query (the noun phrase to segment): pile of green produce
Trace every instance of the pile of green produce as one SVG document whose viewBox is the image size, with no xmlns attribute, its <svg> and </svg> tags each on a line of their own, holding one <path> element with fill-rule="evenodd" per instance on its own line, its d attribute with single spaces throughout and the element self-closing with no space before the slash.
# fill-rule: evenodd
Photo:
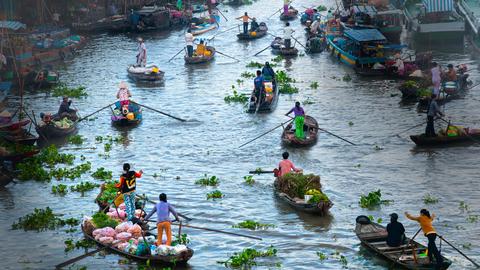
<svg viewBox="0 0 480 270">
<path fill-rule="evenodd" d="M 102 212 L 96 212 L 92 217 L 92 221 L 95 226 L 96 229 L 100 228 L 109 227 L 114 228 L 119 224 L 117 220 L 112 219 Z"/>
<path fill-rule="evenodd" d="M 67 225 L 66 221 L 59 218 L 57 214 L 54 214 L 52 210 L 48 207 L 45 209 L 39 209 L 35 208 L 33 213 L 25 215 L 24 217 L 19 218 L 17 222 L 12 224 L 12 230 L 24 229 L 25 231 L 30 230 L 42 231 L 47 230 L 51 230 Z"/>
<path fill-rule="evenodd" d="M 249 269 L 253 266 L 257 265 L 255 259 L 261 257 L 271 257 L 276 256 L 277 250 L 272 246 L 265 251 L 259 251 L 253 248 L 248 248 L 239 253 L 234 253 L 228 260 L 223 262 L 218 262 L 225 265 L 225 267 L 238 268 L 245 269 Z"/>
<path fill-rule="evenodd" d="M 188 245 L 190 243 L 190 239 L 189 239 L 187 234 L 183 232 L 179 238 L 177 234 L 176 237 L 176 238 L 171 244 L 172 246 L 181 245 Z"/>
<path fill-rule="evenodd" d="M 108 204 L 112 203 L 115 198 L 116 198 L 118 190 L 119 189 L 115 187 L 115 181 L 106 181 L 103 187 L 103 191 L 102 191 L 100 196 L 98 196 L 96 200 L 101 203 L 104 204 Z"/>
<path fill-rule="evenodd" d="M 54 125 L 58 128 L 63 129 L 67 129 L 73 126 L 74 124 L 75 123 L 66 117 L 65 117 L 60 120 L 56 121 L 52 121 Z"/>
<path fill-rule="evenodd" d="M 306 174 L 306 175 L 299 173 L 288 173 L 277 179 L 277 185 L 278 189 L 292 198 L 298 197 L 297 198 L 303 199 L 307 191 L 312 189 L 321 190 L 320 178 L 321 177 L 313 174 Z"/>
<path fill-rule="evenodd" d="M 312 196 L 308 201 L 308 203 L 313 204 L 317 204 L 321 202 L 328 202 L 329 200 L 328 196 L 321 191 L 317 189 L 310 189 L 304 194 L 308 195 L 312 195 Z"/>
</svg>

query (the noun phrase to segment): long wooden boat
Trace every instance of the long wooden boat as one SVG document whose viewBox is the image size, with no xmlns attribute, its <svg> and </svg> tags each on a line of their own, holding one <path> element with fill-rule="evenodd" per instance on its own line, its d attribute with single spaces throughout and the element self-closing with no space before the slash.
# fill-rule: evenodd
<svg viewBox="0 0 480 270">
<path fill-rule="evenodd" d="M 415 241 L 413 241 L 409 238 L 406 238 L 404 244 L 398 247 L 391 247 L 386 244 L 387 232 L 385 227 L 379 224 L 370 221 L 368 217 L 364 216 L 359 216 L 356 220 L 356 225 L 355 232 L 363 246 L 398 266 L 404 267 L 405 269 L 424 270 L 437 269 L 434 264 L 430 263 L 428 257 L 422 254 L 426 251 L 427 247 Z M 443 266 L 439 269 L 446 269 L 453 263 L 449 259 L 442 256 L 443 258 Z"/>
<path fill-rule="evenodd" d="M 300 147 L 305 146 L 310 146 L 316 143 L 317 141 L 319 126 L 317 122 L 312 116 L 306 115 L 305 118 L 304 125 L 305 139 L 298 139 L 295 135 L 295 131 L 292 131 L 293 122 L 289 123 L 284 129 L 281 137 L 283 143 L 287 145 Z"/>
<path fill-rule="evenodd" d="M 267 35 L 268 28 L 264 22 L 261 22 L 259 25 L 258 29 L 255 31 L 248 31 L 248 33 L 241 33 L 237 34 L 237 38 L 240 40 L 250 40 L 257 39 L 263 37 Z"/>
<path fill-rule="evenodd" d="M 211 24 L 212 23 L 205 23 L 200 25 L 199 25 L 192 29 L 191 30 L 192 35 L 197 36 L 197 35 L 201 35 L 208 32 L 213 30 L 217 28 L 219 26 L 215 23 Z"/>
<path fill-rule="evenodd" d="M 149 65 L 145 67 L 139 67 L 132 65 L 130 65 L 127 69 L 128 75 L 132 80 L 138 82 L 145 81 L 154 82 L 163 80 L 165 72 L 160 70 L 157 65 Z"/>
<path fill-rule="evenodd" d="M 325 202 L 321 202 L 317 204 L 305 203 L 305 200 L 296 200 L 292 198 L 278 189 L 278 182 L 277 184 L 278 178 L 274 182 L 274 192 L 277 197 L 289 205 L 296 210 L 312 214 L 323 216 L 327 214 L 329 210 L 333 205 L 332 201 Z"/>
<path fill-rule="evenodd" d="M 78 121 L 77 123 L 78 117 L 76 113 L 72 113 L 69 115 L 65 117 L 72 121 L 72 125 L 69 126 L 64 128 L 65 127 L 60 127 L 56 125 L 53 121 L 51 121 L 47 124 L 41 125 L 36 126 L 36 130 L 39 135 L 44 139 L 60 138 L 68 136 L 75 133 L 77 131 Z M 54 115 L 53 118 L 54 120 L 58 121 L 62 120 L 58 115 Z"/>
<path fill-rule="evenodd" d="M 179 265 L 177 264 L 183 265 L 187 263 L 189 259 L 193 256 L 194 252 L 193 249 L 187 247 L 187 251 L 182 252 L 177 255 L 170 255 L 166 256 L 160 255 L 155 255 L 141 256 L 125 252 L 112 246 L 106 245 L 98 241 L 91 235 L 87 233 L 82 224 L 81 227 L 82 231 L 84 234 L 85 238 L 95 242 L 98 246 L 104 247 L 113 252 L 131 259 L 142 262 L 147 262 L 148 260 L 150 264 L 161 265 Z M 156 237 L 154 234 L 147 232 L 145 236 L 153 235 Z"/>
<path fill-rule="evenodd" d="M 206 56 L 206 55 L 195 56 L 190 57 L 187 55 L 184 56 L 185 63 L 188 64 L 199 64 L 209 62 L 213 60 L 215 56 L 215 48 L 211 46 L 206 46 L 206 50 L 210 51 L 210 55 Z"/>
<path fill-rule="evenodd" d="M 284 39 L 280 38 L 281 37 L 277 37 L 272 41 L 271 45 L 272 53 L 276 55 L 289 56 L 294 56 L 298 55 L 298 49 L 294 47 L 286 48 L 284 44 Z"/>
<path fill-rule="evenodd" d="M 27 145 L 34 145 L 37 140 L 38 140 L 38 136 L 36 136 L 29 132 L 29 131 L 25 129 L 21 129 L 19 130 L 20 132 L 19 133 L 11 134 L 7 134 L 3 135 L 3 138 L 7 141 L 14 143 L 17 143 Z"/>
<path fill-rule="evenodd" d="M 140 124 L 142 120 L 142 110 L 141 106 L 131 101 L 130 102 L 128 107 L 129 113 L 133 113 L 134 116 L 133 119 L 128 119 L 127 116 L 122 114 L 121 108 L 120 101 L 115 102 L 115 109 L 112 110 L 112 114 L 111 119 L 112 125 L 121 127 L 124 126 L 136 126 Z"/>
<path fill-rule="evenodd" d="M 410 137 L 413 142 L 419 146 L 443 146 L 451 144 L 460 143 L 469 143 L 471 144 L 476 143 L 480 143 L 480 129 L 468 129 L 467 132 L 469 133 L 461 134 L 457 136 L 446 136 L 440 133 L 435 137 L 428 137 L 424 134 L 416 135 L 411 135 Z"/>
<path fill-rule="evenodd" d="M 255 93 L 253 90 L 250 99 L 249 106 L 247 112 L 250 113 L 256 113 L 254 112 L 261 113 L 271 112 L 275 109 L 278 102 L 279 96 L 279 90 L 276 84 L 277 83 L 269 82 L 264 82 L 264 84 L 266 91 L 266 95 L 260 105 L 256 100 Z"/>
<path fill-rule="evenodd" d="M 280 20 L 285 21 L 289 21 L 294 20 L 296 19 L 298 14 L 298 10 L 292 7 L 289 7 L 288 11 L 289 12 L 285 14 L 283 11 L 283 7 L 282 9 L 282 13 L 280 15 Z"/>
</svg>

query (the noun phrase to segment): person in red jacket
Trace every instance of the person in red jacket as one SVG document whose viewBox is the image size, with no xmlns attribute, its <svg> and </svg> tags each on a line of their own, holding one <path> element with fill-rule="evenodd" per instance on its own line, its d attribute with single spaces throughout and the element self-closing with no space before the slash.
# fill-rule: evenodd
<svg viewBox="0 0 480 270">
<path fill-rule="evenodd" d="M 135 198 L 136 182 L 136 178 L 141 178 L 143 172 L 141 169 L 139 172 L 131 171 L 130 168 L 130 164 L 126 163 L 123 166 L 123 173 L 120 178 L 120 182 L 116 184 L 116 187 L 120 189 L 121 194 L 123 194 L 125 204 L 126 208 L 127 219 L 131 221 L 135 216 Z"/>
</svg>

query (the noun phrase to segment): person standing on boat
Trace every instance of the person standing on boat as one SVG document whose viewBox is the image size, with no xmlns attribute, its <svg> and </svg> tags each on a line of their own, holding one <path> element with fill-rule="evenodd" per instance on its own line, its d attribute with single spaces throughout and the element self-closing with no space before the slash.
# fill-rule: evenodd
<svg viewBox="0 0 480 270">
<path fill-rule="evenodd" d="M 242 20 L 243 24 L 243 33 L 246 34 L 248 33 L 248 30 L 249 20 L 251 20 L 253 19 L 249 17 L 247 12 L 245 12 L 244 15 L 237 18 L 236 19 L 238 20 Z"/>
<path fill-rule="evenodd" d="M 435 97 L 439 97 L 440 92 L 441 78 L 441 69 L 439 65 L 435 62 L 432 63 L 433 68 L 431 70 L 431 74 L 433 86 L 433 94 L 437 96 Z"/>
<path fill-rule="evenodd" d="M 137 56 L 137 66 L 144 67 L 146 66 L 147 56 L 147 52 L 146 47 L 142 38 L 138 38 L 138 52 L 136 58 Z"/>
<path fill-rule="evenodd" d="M 58 110 L 57 115 L 60 119 L 62 119 L 66 117 L 70 119 L 70 117 L 76 116 L 76 110 L 70 108 L 71 104 L 72 104 L 72 100 L 69 100 L 68 96 L 63 96 L 62 101 Z"/>
<path fill-rule="evenodd" d="M 300 102 L 297 101 L 295 104 L 295 107 L 294 107 L 284 115 L 289 116 L 289 114 L 293 112 L 295 117 L 294 116 L 295 126 L 295 134 L 296 138 L 301 139 L 305 139 L 304 128 L 305 114 L 304 110 L 301 106 Z"/>
<path fill-rule="evenodd" d="M 442 265 L 443 261 L 443 257 L 441 256 L 440 252 L 437 248 L 435 241 L 437 236 L 437 234 L 433 226 L 432 227 L 432 222 L 436 215 L 430 213 L 427 209 L 421 209 L 420 216 L 413 216 L 406 212 L 405 213 L 406 217 L 411 220 L 417 221 L 419 223 L 424 234 L 428 239 L 428 257 L 431 263 L 433 263 L 433 256 L 435 256 L 436 264 L 436 269 L 440 269 Z"/>
<path fill-rule="evenodd" d="M 319 16 L 310 26 L 309 30 L 310 34 L 309 36 L 313 36 L 317 35 L 321 24 L 321 19 Z"/>
<path fill-rule="evenodd" d="M 447 72 L 445 74 L 445 80 L 448 81 L 452 81 L 456 82 L 457 80 L 457 73 L 452 64 L 448 64 L 447 68 L 448 68 Z"/>
<path fill-rule="evenodd" d="M 140 170 L 139 172 L 131 171 L 130 168 L 131 168 L 129 163 L 125 163 L 123 166 L 123 173 L 120 178 L 120 182 L 115 185 L 120 191 L 124 198 L 124 201 L 126 208 L 127 219 L 130 221 L 135 217 L 135 203 L 136 179 L 141 177 L 144 171 Z"/>
<path fill-rule="evenodd" d="M 435 132 L 434 123 L 435 117 L 439 115 L 444 117 L 444 113 L 442 113 L 438 104 L 436 100 L 437 96 L 435 94 L 431 94 L 431 99 L 428 106 L 427 113 L 427 124 L 425 134 L 428 137 L 433 137 L 437 136 Z"/>
<path fill-rule="evenodd" d="M 275 78 L 275 72 L 271 66 L 268 61 L 267 61 L 262 69 L 262 75 L 265 81 L 270 81 L 274 82 Z"/>
<path fill-rule="evenodd" d="M 391 214 L 390 215 L 390 223 L 388 224 L 386 229 L 388 234 L 386 242 L 388 246 L 393 247 L 397 247 L 403 244 L 405 236 L 404 233 L 405 233 L 405 229 L 402 223 L 398 222 L 398 214 L 394 213 L 393 213 Z"/>
<path fill-rule="evenodd" d="M 297 173 L 302 172 L 302 169 L 298 168 L 296 168 L 293 162 L 288 159 L 289 158 L 289 154 L 288 152 L 284 152 L 282 155 L 283 159 L 279 164 L 278 173 L 277 177 L 281 177 L 286 174 L 288 173 L 295 172 Z"/>
<path fill-rule="evenodd" d="M 283 14 L 286 16 L 289 14 L 289 10 L 290 0 L 284 0 L 283 10 Z"/>
<path fill-rule="evenodd" d="M 254 92 L 256 100 L 256 103 L 261 104 L 265 95 L 264 77 L 262 76 L 262 72 L 259 70 L 257 70 L 256 75 L 257 75 L 254 80 Z"/>
<path fill-rule="evenodd" d="M 126 83 L 122 81 L 119 85 L 119 89 L 117 93 L 117 98 L 119 99 L 120 103 L 120 107 L 127 106 L 129 105 L 129 98 L 132 96 L 130 92 Z"/>
<path fill-rule="evenodd" d="M 188 57 L 192 57 L 193 55 L 193 46 L 194 38 L 193 34 L 192 34 L 190 29 L 188 29 L 186 34 L 185 35 L 185 40 L 186 44 L 187 52 Z"/>
<path fill-rule="evenodd" d="M 178 221 L 179 219 L 178 215 L 174 208 L 167 201 L 167 196 L 164 192 L 159 195 L 159 201 L 151 211 L 143 220 L 147 220 L 155 213 L 157 213 L 157 245 L 162 245 L 163 232 L 164 230 L 167 238 L 166 245 L 170 246 L 172 241 L 171 224 L 170 217 L 170 213 L 175 216 L 175 220 L 172 222 Z"/>
<path fill-rule="evenodd" d="M 288 22 L 287 22 L 284 29 L 284 44 L 286 49 L 289 49 L 291 47 L 291 43 L 292 35 L 295 31 L 290 27 L 290 23 Z"/>
</svg>

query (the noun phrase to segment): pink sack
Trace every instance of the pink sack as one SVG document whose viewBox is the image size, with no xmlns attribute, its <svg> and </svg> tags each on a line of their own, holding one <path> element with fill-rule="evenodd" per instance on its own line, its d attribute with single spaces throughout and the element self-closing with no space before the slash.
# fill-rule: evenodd
<svg viewBox="0 0 480 270">
<path fill-rule="evenodd" d="M 143 213 L 143 211 L 139 209 L 136 209 L 135 212 L 135 216 L 138 218 L 142 217 Z"/>
<path fill-rule="evenodd" d="M 122 232 L 116 235 L 116 239 L 124 241 L 127 241 L 132 238 L 132 234 L 127 232 Z"/>
<path fill-rule="evenodd" d="M 127 232 L 131 233 L 134 238 L 138 238 L 142 236 L 142 231 L 141 227 L 137 224 L 136 224 L 132 226 Z"/>
<path fill-rule="evenodd" d="M 111 245 L 114 240 L 112 237 L 101 237 L 100 239 L 99 237 L 99 242 L 101 242 L 103 244 L 107 245 Z"/>
<path fill-rule="evenodd" d="M 111 218 L 117 219 L 121 219 L 121 220 L 125 219 L 126 215 L 126 212 L 122 210 L 119 209 L 118 212 L 118 214 L 116 210 L 112 212 L 108 212 L 107 215 L 108 216 Z"/>
<path fill-rule="evenodd" d="M 129 244 L 128 242 L 123 242 L 117 245 L 117 247 L 118 249 L 124 251 L 125 249 Z"/>
<path fill-rule="evenodd" d="M 124 222 L 116 226 L 115 230 L 117 233 L 126 232 L 127 232 L 129 228 L 133 226 L 133 223 L 129 221 L 130 222 Z"/>
<path fill-rule="evenodd" d="M 123 203 L 119 205 L 118 208 L 120 210 L 126 210 L 126 208 L 125 203 Z"/>
</svg>

